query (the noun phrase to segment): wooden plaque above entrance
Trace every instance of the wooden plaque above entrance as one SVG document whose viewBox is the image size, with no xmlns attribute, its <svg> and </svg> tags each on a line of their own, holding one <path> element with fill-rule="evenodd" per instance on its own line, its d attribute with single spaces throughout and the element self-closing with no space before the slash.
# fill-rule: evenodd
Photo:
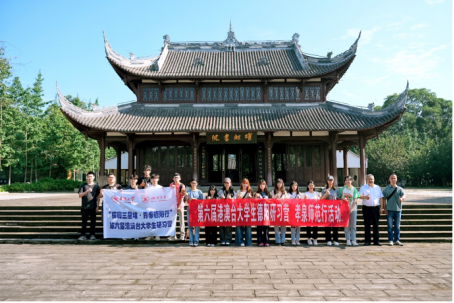
<svg viewBox="0 0 454 303">
<path fill-rule="evenodd" d="M 207 132 L 206 136 L 207 138 L 207 144 L 253 144 L 257 143 L 257 132 Z"/>
</svg>

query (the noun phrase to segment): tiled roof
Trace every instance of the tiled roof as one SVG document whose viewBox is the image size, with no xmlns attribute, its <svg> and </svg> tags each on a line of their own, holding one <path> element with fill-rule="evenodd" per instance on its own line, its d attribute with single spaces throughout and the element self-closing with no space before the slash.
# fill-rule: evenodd
<svg viewBox="0 0 454 303">
<path fill-rule="evenodd" d="M 166 42 L 160 55 L 145 59 L 135 58 L 132 54 L 130 59 L 124 57 L 114 51 L 105 37 L 105 46 L 107 58 L 112 65 L 132 75 L 150 78 L 199 78 L 228 77 L 237 78 L 272 77 L 289 78 L 316 77 L 336 70 L 345 65 L 350 64 L 356 53 L 359 37 L 347 51 L 334 57 L 314 57 L 303 53 L 298 42 L 299 34 L 294 34 L 293 39 L 288 41 L 239 42 L 235 39 L 221 42 L 171 43 L 168 36 L 164 36 Z M 234 46 L 235 51 L 226 51 L 230 46 Z"/>
<path fill-rule="evenodd" d="M 58 91 L 59 99 L 63 113 L 72 121 L 87 128 L 116 132 L 194 132 L 217 131 L 282 131 L 334 130 L 340 131 L 369 129 L 383 125 L 396 118 L 404 111 L 408 88 L 408 83 L 407 88 L 393 105 L 382 110 L 374 112 L 332 102 L 317 103 L 281 104 L 253 104 L 245 106 L 244 104 L 183 104 L 178 105 L 131 103 L 131 104 L 88 112 L 73 105 Z"/>
<path fill-rule="evenodd" d="M 293 49 L 277 49 L 275 50 L 262 50 L 238 52 L 194 52 L 168 51 L 167 57 L 161 70 L 157 71 L 153 70 L 152 65 L 135 67 L 123 65 L 122 63 L 108 56 L 108 60 L 114 65 L 133 75 L 154 78 L 152 77 L 167 78 L 180 78 L 195 77 L 199 78 L 218 77 L 240 77 L 244 78 L 263 77 L 313 77 L 331 72 L 346 64 L 355 55 L 352 54 L 334 63 L 322 64 L 308 62 L 308 69 L 303 69 Z M 264 57 L 268 59 L 269 64 L 259 64 L 259 60 Z M 205 65 L 193 64 L 199 57 Z"/>
</svg>

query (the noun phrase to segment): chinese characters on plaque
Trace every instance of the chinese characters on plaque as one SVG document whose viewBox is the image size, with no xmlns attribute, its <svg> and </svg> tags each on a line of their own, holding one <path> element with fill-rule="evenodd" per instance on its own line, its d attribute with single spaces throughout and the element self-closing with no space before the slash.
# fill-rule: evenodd
<svg viewBox="0 0 454 303">
<path fill-rule="evenodd" d="M 249 144 L 257 143 L 257 132 L 207 132 L 206 137 L 207 135 L 207 144 L 246 144 L 251 143 Z"/>
</svg>

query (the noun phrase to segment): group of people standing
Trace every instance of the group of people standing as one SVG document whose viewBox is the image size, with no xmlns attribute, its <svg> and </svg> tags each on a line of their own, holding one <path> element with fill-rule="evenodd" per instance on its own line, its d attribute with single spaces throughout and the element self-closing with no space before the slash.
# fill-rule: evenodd
<svg viewBox="0 0 454 303">
<path fill-rule="evenodd" d="M 325 186 L 320 193 L 315 190 L 315 184 L 311 179 L 306 185 L 306 192 L 301 192 L 297 181 L 292 181 L 287 191 L 283 179 L 277 179 L 273 190 L 269 191 L 266 181 L 261 179 L 255 192 L 251 187 L 248 179 L 242 179 L 239 190 L 235 191 L 229 178 L 225 178 L 222 189 L 217 190 L 216 186 L 211 185 L 206 195 L 205 199 L 250 199 L 257 198 L 331 200 L 343 199 L 349 203 L 349 225 L 344 228 L 347 246 L 357 246 L 356 235 L 357 209 L 357 199 L 362 199 L 362 207 L 365 229 L 365 240 L 364 245 L 371 245 L 371 223 L 373 227 L 373 244 L 381 246 L 379 239 L 379 217 L 384 211 L 387 216 L 389 245 L 403 245 L 400 241 L 400 221 L 403 202 L 405 198 L 405 191 L 397 185 L 397 175 L 391 174 L 389 179 L 390 183 L 382 192 L 380 187 L 374 183 L 374 176 L 370 174 L 366 176 L 367 184 L 362 186 L 359 191 L 352 185 L 353 180 L 351 176 L 344 176 L 344 186 L 335 188 L 333 176 L 328 176 Z M 124 189 L 116 182 L 114 174 L 108 174 L 108 184 L 100 188 L 94 181 L 94 173 L 90 171 L 87 175 L 87 182 L 81 185 L 78 196 L 82 199 L 82 230 L 80 240 L 86 240 L 86 227 L 88 218 L 90 218 L 90 239 L 95 240 L 96 214 L 99 208 L 99 202 L 104 189 Z M 188 230 L 185 229 L 185 203 L 193 199 L 204 199 L 202 191 L 197 189 L 198 183 L 195 179 L 191 180 L 189 189 L 182 183 L 180 174 L 174 173 L 173 182 L 168 186 L 176 189 L 177 213 L 180 226 L 180 241 L 189 238 L 189 245 L 194 247 L 199 245 L 200 227 L 191 227 L 188 223 Z M 227 226 L 205 227 L 206 246 L 217 246 L 218 232 L 221 246 L 230 246 L 233 238 L 233 227 Z M 147 165 L 144 169 L 144 176 L 131 175 L 127 189 L 163 188 L 159 183 L 159 175 L 151 173 L 151 167 Z M 234 244 L 238 246 L 252 246 L 252 226 L 236 226 Z M 270 245 L 269 236 L 269 226 L 257 226 L 257 244 L 261 247 Z M 325 227 L 325 234 L 327 245 L 339 246 L 338 227 Z M 275 236 L 275 245 L 285 246 L 287 226 L 274 226 Z M 307 245 L 318 245 L 318 227 L 307 226 L 306 231 Z M 301 226 L 291 226 L 291 241 L 294 246 L 300 245 Z M 179 240 L 176 233 L 167 240 Z M 155 241 L 159 241 L 161 237 L 155 237 Z M 150 236 L 144 240 L 152 240 Z"/>
</svg>

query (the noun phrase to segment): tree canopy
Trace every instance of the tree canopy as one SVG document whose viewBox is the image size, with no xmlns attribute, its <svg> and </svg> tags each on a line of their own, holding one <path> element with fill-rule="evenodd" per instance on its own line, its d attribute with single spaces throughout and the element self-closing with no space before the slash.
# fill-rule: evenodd
<svg viewBox="0 0 454 303">
<path fill-rule="evenodd" d="M 385 185 L 390 174 L 394 173 L 414 186 L 423 185 L 433 185 L 442 186 L 452 183 L 452 101 L 437 97 L 435 93 L 427 89 L 409 89 L 405 112 L 399 120 L 388 128 L 380 137 L 367 141 L 366 152 L 369 162 L 368 172 L 373 173 L 378 181 Z M 399 94 L 394 94 L 385 98 L 383 109 L 389 106 L 398 99 Z"/>
</svg>

